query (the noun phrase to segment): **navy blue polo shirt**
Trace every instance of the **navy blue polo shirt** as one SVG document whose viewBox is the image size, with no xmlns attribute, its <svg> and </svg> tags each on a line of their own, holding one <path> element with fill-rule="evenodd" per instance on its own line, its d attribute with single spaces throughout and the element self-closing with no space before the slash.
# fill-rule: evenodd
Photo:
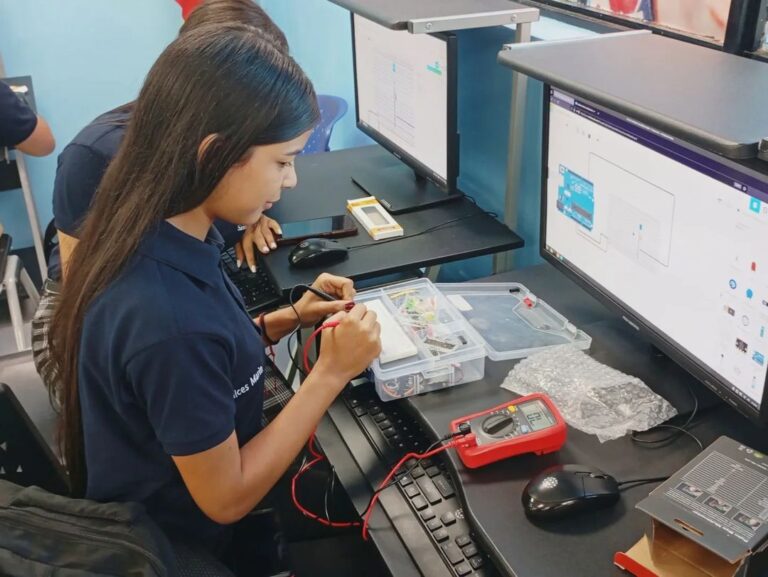
<svg viewBox="0 0 768 577">
<path fill-rule="evenodd" d="M 132 108 L 121 107 L 98 117 L 80 131 L 64 149 L 59 156 L 53 191 L 53 210 L 55 227 L 73 238 L 79 238 L 78 230 L 84 221 L 102 178 L 107 168 L 116 155 L 124 137 L 131 114 Z M 242 235 L 237 226 L 217 220 L 216 226 L 225 239 L 225 246 L 229 247 L 236 243 Z M 58 246 L 52 252 L 48 265 L 48 277 L 54 280 L 60 280 L 60 259 Z"/>
<path fill-rule="evenodd" d="M 34 111 L 17 96 L 6 83 L 0 81 L 0 147 L 12 147 L 28 139 L 36 128 L 38 120 Z"/>
<path fill-rule="evenodd" d="M 93 301 L 84 318 L 79 359 L 79 390 L 84 428 L 88 497 L 96 500 L 137 501 L 143 503 L 154 520 L 169 533 L 216 545 L 225 534 L 225 528 L 208 519 L 194 502 L 170 456 L 192 455 L 218 446 L 235 431 L 241 447 L 261 429 L 265 364 L 265 350 L 256 326 L 247 313 L 240 294 L 223 272 L 220 263 L 221 237 L 214 226 L 204 243 L 165 222 L 146 236 L 122 273 Z"/>
</svg>

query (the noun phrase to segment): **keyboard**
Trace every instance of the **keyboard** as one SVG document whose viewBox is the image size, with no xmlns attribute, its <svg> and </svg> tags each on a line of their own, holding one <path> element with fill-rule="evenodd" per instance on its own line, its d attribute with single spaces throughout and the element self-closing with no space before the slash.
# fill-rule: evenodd
<svg viewBox="0 0 768 577">
<path fill-rule="evenodd" d="M 498 573 L 476 540 L 469 523 L 464 519 L 462 504 L 455 492 L 453 482 L 442 454 L 421 461 L 407 474 L 416 461 L 409 462 L 399 471 L 397 486 L 409 505 L 413 514 L 431 537 L 432 542 L 446 566 L 446 575 L 461 577 L 496 577 Z M 395 403 L 382 403 L 375 392 L 371 383 L 347 389 L 343 395 L 344 402 L 382 461 L 388 471 L 409 451 L 425 452 L 434 439 L 430 439 L 423 429 Z"/>
<path fill-rule="evenodd" d="M 237 268 L 235 248 L 233 247 L 222 253 L 221 259 L 224 271 L 240 292 L 244 300 L 247 311 L 252 315 L 256 315 L 260 313 L 273 308 L 282 302 L 282 298 L 263 268 L 257 268 L 255 274 L 245 267 Z"/>
</svg>

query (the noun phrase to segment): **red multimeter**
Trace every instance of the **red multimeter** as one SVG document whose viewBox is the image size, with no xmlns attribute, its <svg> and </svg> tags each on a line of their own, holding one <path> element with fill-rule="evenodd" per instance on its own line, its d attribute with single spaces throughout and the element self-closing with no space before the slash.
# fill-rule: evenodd
<svg viewBox="0 0 768 577">
<path fill-rule="evenodd" d="M 459 432 L 459 426 L 468 424 L 475 441 L 470 445 L 457 445 L 457 453 L 467 468 L 477 468 L 499 460 L 526 453 L 545 454 L 559 450 L 566 441 L 566 424 L 553 402 L 546 395 L 535 393 L 514 400 L 478 413 L 451 421 L 451 431 Z"/>
</svg>

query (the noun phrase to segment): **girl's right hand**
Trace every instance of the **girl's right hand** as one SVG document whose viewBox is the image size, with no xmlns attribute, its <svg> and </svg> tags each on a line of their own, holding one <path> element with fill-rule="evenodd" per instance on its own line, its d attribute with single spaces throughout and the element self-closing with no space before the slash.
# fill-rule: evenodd
<svg viewBox="0 0 768 577">
<path fill-rule="evenodd" d="M 363 304 L 357 304 L 348 313 L 340 312 L 330 318 L 325 322 L 339 321 L 339 325 L 331 329 L 324 330 L 322 334 L 320 353 L 316 366 L 321 365 L 325 371 L 341 378 L 341 387 L 345 386 L 347 382 L 365 370 L 381 352 L 380 326 L 376 318 L 376 313 L 368 310 Z"/>
</svg>

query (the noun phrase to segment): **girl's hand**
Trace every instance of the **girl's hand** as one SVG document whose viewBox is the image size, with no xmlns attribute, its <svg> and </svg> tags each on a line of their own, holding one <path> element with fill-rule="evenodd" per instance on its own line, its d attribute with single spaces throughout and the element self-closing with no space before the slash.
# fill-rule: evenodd
<svg viewBox="0 0 768 577">
<path fill-rule="evenodd" d="M 312 283 L 312 287 L 320 290 L 338 299 L 334 301 L 326 301 L 308 290 L 294 305 L 300 317 L 302 326 L 307 327 L 315 325 L 327 316 L 344 310 L 351 301 L 356 293 L 351 279 L 323 273 Z"/>
<path fill-rule="evenodd" d="M 322 372 L 340 377 L 341 389 L 350 380 L 365 370 L 381 352 L 380 329 L 375 312 L 367 310 L 364 305 L 358 304 L 353 307 L 350 312 L 339 312 L 327 321 L 339 321 L 339 325 L 331 329 L 326 329 L 322 333 L 320 352 L 315 368 L 319 368 Z"/>
<path fill-rule="evenodd" d="M 238 266 L 241 266 L 244 260 L 247 264 L 248 268 L 255 273 L 257 265 L 257 262 L 254 250 L 254 244 L 262 254 L 267 254 L 272 249 L 277 248 L 276 237 L 274 236 L 282 233 L 281 229 L 277 221 L 266 216 L 263 214 L 259 220 L 244 231 L 243 235 L 235 248 Z"/>
</svg>

